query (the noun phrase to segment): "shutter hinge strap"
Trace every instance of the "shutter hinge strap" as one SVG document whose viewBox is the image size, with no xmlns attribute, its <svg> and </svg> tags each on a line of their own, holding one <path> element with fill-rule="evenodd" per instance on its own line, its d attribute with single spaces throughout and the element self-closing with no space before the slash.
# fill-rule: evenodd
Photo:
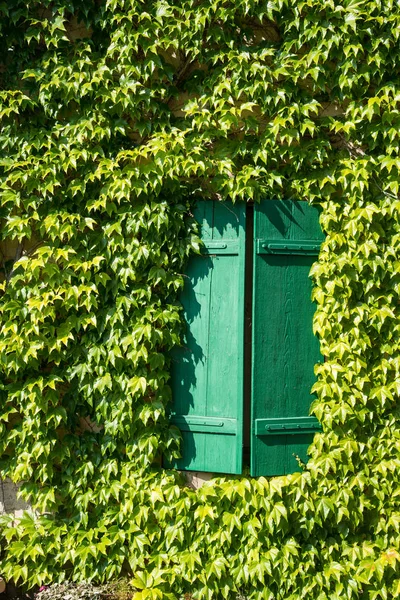
<svg viewBox="0 0 400 600">
<path fill-rule="evenodd" d="M 254 425 L 256 436 L 275 435 L 300 435 L 308 433 L 312 434 L 322 430 L 321 425 L 315 417 L 294 417 L 290 418 L 280 418 L 256 419 Z"/>
<path fill-rule="evenodd" d="M 169 418 L 172 424 L 177 426 L 180 430 L 185 431 L 211 433 L 228 435 L 227 434 L 233 435 L 237 434 L 237 420 L 235 419 L 214 417 L 202 416 L 193 416 L 173 415 Z"/>
<path fill-rule="evenodd" d="M 307 255 L 318 255 L 320 248 L 320 241 L 304 240 L 273 240 L 257 239 L 257 254 L 268 254 Z"/>
<path fill-rule="evenodd" d="M 204 240 L 203 244 L 201 249 L 203 254 L 220 255 L 218 254 L 227 255 L 235 255 L 239 254 L 239 241 L 236 239 L 231 240 L 227 239 L 228 240 Z"/>
</svg>

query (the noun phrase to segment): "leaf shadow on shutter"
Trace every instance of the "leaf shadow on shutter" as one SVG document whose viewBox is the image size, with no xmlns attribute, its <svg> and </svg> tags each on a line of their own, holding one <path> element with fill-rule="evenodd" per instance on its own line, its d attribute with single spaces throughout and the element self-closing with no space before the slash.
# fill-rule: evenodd
<svg viewBox="0 0 400 600">
<path fill-rule="evenodd" d="M 199 363 L 204 365 L 206 358 L 202 346 L 198 344 L 195 336 L 192 331 L 191 326 L 201 315 L 201 305 L 194 290 L 201 285 L 202 280 L 207 280 L 212 266 L 212 262 L 208 256 L 198 256 L 196 259 L 196 268 L 191 268 L 187 276 L 188 280 L 185 285 L 181 300 L 185 310 L 185 314 L 186 326 L 184 334 L 182 348 L 176 349 L 172 356 L 173 364 L 181 364 L 180 371 L 180 393 L 181 397 L 180 406 L 183 414 L 186 414 L 190 407 L 194 407 L 194 400 L 192 392 L 197 386 L 196 367 Z"/>
</svg>

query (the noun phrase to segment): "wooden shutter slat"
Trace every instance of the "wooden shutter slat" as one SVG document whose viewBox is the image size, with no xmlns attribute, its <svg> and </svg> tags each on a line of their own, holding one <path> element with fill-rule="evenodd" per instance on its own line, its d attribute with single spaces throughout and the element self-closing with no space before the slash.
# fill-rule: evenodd
<svg viewBox="0 0 400 600">
<path fill-rule="evenodd" d="M 312 332 L 312 321 L 315 308 L 311 301 L 311 281 L 308 276 L 312 264 L 316 259 L 323 236 L 320 229 L 318 210 L 304 202 L 265 200 L 255 207 L 253 297 L 252 391 L 251 474 L 255 476 L 262 475 L 278 475 L 300 470 L 296 456 L 306 461 L 308 447 L 312 440 L 313 432 L 320 428 L 316 418 L 308 416 L 312 398 L 310 390 L 314 382 L 314 365 L 321 360 L 318 341 Z"/>
</svg>

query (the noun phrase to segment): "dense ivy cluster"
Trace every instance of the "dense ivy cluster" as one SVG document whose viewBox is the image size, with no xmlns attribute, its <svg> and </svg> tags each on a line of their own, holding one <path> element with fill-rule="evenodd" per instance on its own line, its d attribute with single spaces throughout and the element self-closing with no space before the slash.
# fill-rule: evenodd
<svg viewBox="0 0 400 600">
<path fill-rule="evenodd" d="M 64 579 L 105 581 L 131 572 L 137 599 L 176 598 L 185 592 L 199 598 L 235 597 L 236 591 L 267 600 L 302 598 L 384 600 L 400 596 L 400 480 L 399 375 L 400 209 L 399 188 L 400 84 L 400 6 L 390 0 L 88 0 L 10 0 L 0 2 L 1 49 L 0 68 L 0 216 L 1 222 L 0 437 L 1 477 L 12 477 L 37 512 L 20 518 L 2 517 L 2 575 L 29 586 Z M 200 249 L 191 210 L 196 198 L 243 201 L 265 197 L 294 198 L 321 203 L 326 241 L 313 271 L 317 309 L 315 326 L 326 361 L 318 366 L 314 411 L 325 430 L 315 438 L 308 467 L 301 473 L 273 479 L 218 479 L 196 491 L 182 485 L 180 475 L 159 467 L 160 456 L 177 454 L 180 436 L 168 423 L 170 348 L 179 343 L 182 327 L 178 296 L 188 255 Z"/>
</svg>

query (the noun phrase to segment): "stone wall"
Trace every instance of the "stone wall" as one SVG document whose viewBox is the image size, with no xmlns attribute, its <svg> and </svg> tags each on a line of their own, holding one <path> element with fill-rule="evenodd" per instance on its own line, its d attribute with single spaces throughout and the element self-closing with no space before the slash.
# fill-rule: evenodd
<svg viewBox="0 0 400 600">
<path fill-rule="evenodd" d="M 9 480 L 0 481 L 0 514 L 9 513 L 13 513 L 17 516 L 21 514 L 23 510 L 27 510 L 30 506 L 25 502 L 18 498 L 18 486 Z"/>
</svg>

